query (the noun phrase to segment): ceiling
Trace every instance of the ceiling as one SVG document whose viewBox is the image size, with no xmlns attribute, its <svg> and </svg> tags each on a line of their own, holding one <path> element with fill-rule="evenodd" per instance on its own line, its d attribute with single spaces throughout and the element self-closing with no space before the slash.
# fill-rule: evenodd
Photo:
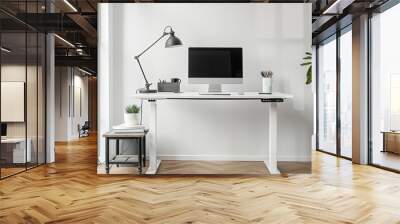
<svg viewBox="0 0 400 224">
<path fill-rule="evenodd" d="M 44 32 L 54 32 L 59 36 L 55 38 L 56 50 L 56 65 L 62 65 L 79 66 L 87 68 L 94 72 L 97 70 L 97 3 L 127 3 L 150 2 L 164 3 L 168 2 L 191 3 L 197 2 L 206 3 L 213 3 L 217 2 L 230 3 L 241 3 L 250 2 L 259 3 L 263 2 L 276 3 L 299 3 L 308 2 L 312 3 L 313 15 L 312 19 L 313 27 L 313 42 L 315 43 L 335 32 L 337 21 L 341 20 L 346 21 L 346 18 L 351 24 L 351 17 L 382 4 L 385 0 L 264 0 L 222 0 L 218 1 L 210 0 L 180 0 L 81 0 L 47 0 L 47 5 L 45 0 L 1 0 L 0 5 L 0 22 L 2 32 L 15 34 L 9 34 L 4 38 L 10 38 L 10 41 L 14 41 L 16 46 L 21 44 L 17 32 L 24 32 L 26 28 L 33 31 Z M 342 27 L 346 25 L 347 22 L 341 22 Z"/>
</svg>

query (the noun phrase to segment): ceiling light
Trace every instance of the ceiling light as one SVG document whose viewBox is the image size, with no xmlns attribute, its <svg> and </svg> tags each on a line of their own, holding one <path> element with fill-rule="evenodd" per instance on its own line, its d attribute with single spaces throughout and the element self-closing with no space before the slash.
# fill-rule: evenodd
<svg viewBox="0 0 400 224">
<path fill-rule="evenodd" d="M 336 7 L 337 7 L 337 5 L 340 1 L 341 0 L 337 0 L 326 9 L 324 11 L 322 14 L 326 14 L 330 13 L 330 11 Z"/>
<path fill-rule="evenodd" d="M 78 12 L 78 11 L 68 0 L 64 0 L 64 3 L 68 5 L 74 12 Z"/>
<path fill-rule="evenodd" d="M 1 49 L 0 47 L 1 51 L 3 51 L 7 53 L 10 53 L 12 51 L 4 47 L 1 47 Z"/>
<path fill-rule="evenodd" d="M 66 44 L 73 48 L 75 48 L 75 44 L 74 46 L 73 44 L 62 37 L 56 34 L 53 35 L 58 38 L 58 39 L 62 41 Z"/>
<path fill-rule="evenodd" d="M 329 7 L 324 10 L 322 14 L 342 14 L 344 9 L 346 8 L 354 2 L 356 0 L 336 0 L 336 1 L 332 3 Z"/>
<path fill-rule="evenodd" d="M 92 76 L 92 73 L 89 72 L 85 70 L 78 67 L 78 70 L 90 76 Z"/>
<path fill-rule="evenodd" d="M 84 53 L 84 50 L 80 48 L 77 48 L 76 51 L 78 55 L 87 55 L 85 51 Z"/>
</svg>

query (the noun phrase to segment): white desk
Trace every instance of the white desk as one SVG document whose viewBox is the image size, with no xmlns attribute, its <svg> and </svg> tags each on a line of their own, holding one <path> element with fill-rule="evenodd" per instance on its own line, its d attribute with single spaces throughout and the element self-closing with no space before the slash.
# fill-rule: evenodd
<svg viewBox="0 0 400 224">
<path fill-rule="evenodd" d="M 1 144 L 8 144 L 15 145 L 15 147 L 13 149 L 13 158 L 12 162 L 15 163 L 20 163 L 31 162 L 31 148 L 32 142 L 30 138 L 24 139 L 26 138 L 4 138 L 6 139 L 1 139 Z M 27 141 L 27 143 L 26 152 L 25 150 L 25 141 Z"/>
<path fill-rule="evenodd" d="M 276 158 L 277 150 L 277 103 L 293 97 L 292 95 L 277 92 L 270 94 L 260 94 L 257 92 L 247 92 L 243 94 L 233 93 L 230 95 L 201 95 L 196 92 L 174 93 L 162 92 L 157 93 L 143 94 L 137 94 L 133 95 L 133 98 L 147 100 L 150 104 L 150 114 L 149 129 L 150 131 L 148 144 L 149 160 L 149 167 L 146 172 L 146 174 L 156 174 L 156 173 L 161 161 L 157 159 L 157 101 L 160 100 L 235 100 L 239 101 L 248 100 L 258 100 L 267 103 L 269 110 L 269 146 L 267 149 L 268 158 L 264 163 L 271 174 L 278 174 L 280 173 L 277 167 L 277 156 Z"/>
</svg>

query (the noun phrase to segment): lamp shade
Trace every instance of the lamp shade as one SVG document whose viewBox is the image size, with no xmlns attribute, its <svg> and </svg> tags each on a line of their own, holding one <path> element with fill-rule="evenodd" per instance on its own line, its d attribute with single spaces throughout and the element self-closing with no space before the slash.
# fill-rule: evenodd
<svg viewBox="0 0 400 224">
<path fill-rule="evenodd" d="M 174 33 L 171 33 L 169 37 L 166 41 L 165 46 L 166 48 L 175 47 L 182 45 L 182 44 L 181 40 L 174 35 Z"/>
</svg>

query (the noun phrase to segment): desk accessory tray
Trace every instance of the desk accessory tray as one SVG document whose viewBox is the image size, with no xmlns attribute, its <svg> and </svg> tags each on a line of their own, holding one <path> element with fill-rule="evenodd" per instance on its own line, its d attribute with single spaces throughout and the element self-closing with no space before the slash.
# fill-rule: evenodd
<svg viewBox="0 0 400 224">
<path fill-rule="evenodd" d="M 178 82 L 158 82 L 157 86 L 158 88 L 158 92 L 170 92 L 179 93 L 180 91 L 180 83 Z"/>
</svg>

